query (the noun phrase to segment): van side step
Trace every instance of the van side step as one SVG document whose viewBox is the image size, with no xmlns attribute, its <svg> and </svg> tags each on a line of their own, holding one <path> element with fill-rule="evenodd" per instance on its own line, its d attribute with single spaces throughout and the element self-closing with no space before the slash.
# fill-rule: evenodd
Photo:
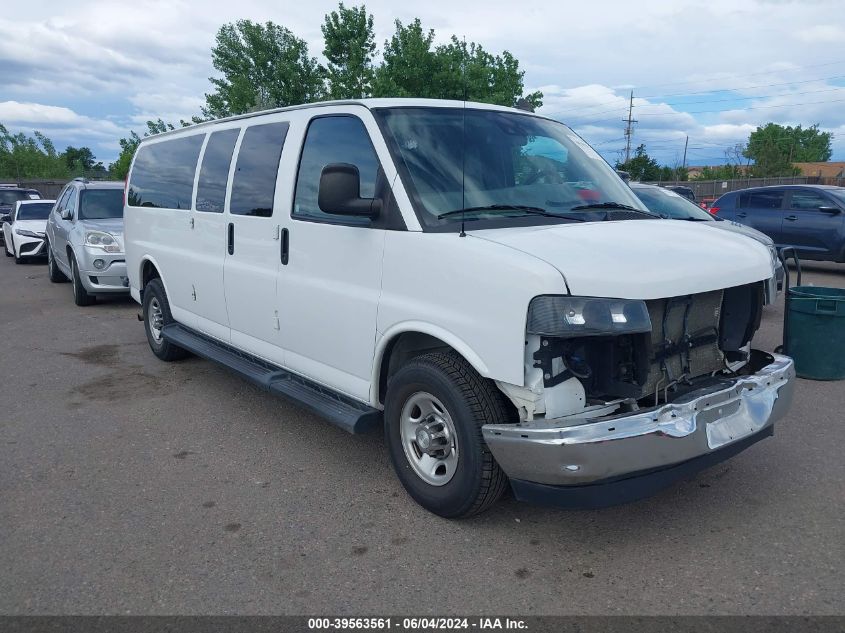
<svg viewBox="0 0 845 633">
<path fill-rule="evenodd" d="M 162 335 L 168 341 L 201 357 L 217 362 L 266 390 L 286 398 L 326 419 L 333 424 L 351 433 L 363 433 L 382 425 L 382 415 L 380 411 L 312 381 L 287 371 L 279 367 L 177 323 L 166 325 L 162 330 Z"/>
</svg>

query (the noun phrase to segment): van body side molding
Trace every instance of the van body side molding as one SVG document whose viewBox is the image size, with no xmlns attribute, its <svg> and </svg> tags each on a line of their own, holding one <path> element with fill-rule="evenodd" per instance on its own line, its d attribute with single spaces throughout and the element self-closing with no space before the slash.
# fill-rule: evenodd
<svg viewBox="0 0 845 633">
<path fill-rule="evenodd" d="M 282 396 L 320 416 L 349 433 L 364 433 L 382 425 L 382 412 L 356 400 L 279 367 L 177 323 L 173 323 L 162 328 L 162 335 L 166 340 L 199 356 L 216 362 L 272 393 Z"/>
</svg>

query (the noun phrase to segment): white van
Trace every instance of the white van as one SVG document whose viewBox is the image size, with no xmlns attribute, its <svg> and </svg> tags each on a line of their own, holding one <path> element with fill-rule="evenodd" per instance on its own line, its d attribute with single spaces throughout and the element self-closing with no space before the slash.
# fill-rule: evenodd
<svg viewBox="0 0 845 633">
<path fill-rule="evenodd" d="M 653 216 L 602 158 L 565 125 L 538 115 L 490 105 L 444 101 L 391 99 L 323 103 L 246 115 L 192 126 L 142 140 L 127 181 L 125 217 L 126 259 L 132 297 L 141 304 L 150 349 L 162 360 L 176 360 L 191 352 L 223 364 L 269 390 L 297 402 L 352 433 L 383 424 L 390 457 L 403 486 L 424 508 L 446 517 L 465 517 L 488 508 L 509 484 L 518 499 L 590 508 L 644 497 L 678 479 L 732 455 L 770 434 L 791 401 L 795 372 L 790 358 L 749 349 L 761 315 L 764 282 L 774 274 L 769 251 L 753 239 Z"/>
</svg>

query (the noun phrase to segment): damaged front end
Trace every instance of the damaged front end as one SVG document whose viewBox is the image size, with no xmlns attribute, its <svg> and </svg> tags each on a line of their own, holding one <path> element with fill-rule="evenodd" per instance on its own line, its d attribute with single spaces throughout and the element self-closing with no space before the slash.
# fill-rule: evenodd
<svg viewBox="0 0 845 633">
<path fill-rule="evenodd" d="M 721 290 L 648 301 L 539 296 L 531 304 L 527 321 L 525 386 L 499 385 L 521 411 L 519 424 L 487 425 L 481 430 L 496 459 L 509 476 L 518 497 L 536 500 L 537 486 L 554 489 L 555 497 L 588 486 L 574 494 L 582 501 L 563 505 L 604 505 L 595 496 L 602 484 L 617 488 L 622 480 L 625 493 L 611 504 L 652 493 L 654 488 L 631 485 L 634 479 L 660 480 L 664 486 L 678 477 L 678 465 L 700 462 L 702 467 L 717 454 L 724 456 L 770 434 L 773 421 L 783 414 L 790 403 L 795 371 L 790 358 L 750 350 L 750 341 L 759 326 L 764 298 L 763 281 Z"/>
</svg>

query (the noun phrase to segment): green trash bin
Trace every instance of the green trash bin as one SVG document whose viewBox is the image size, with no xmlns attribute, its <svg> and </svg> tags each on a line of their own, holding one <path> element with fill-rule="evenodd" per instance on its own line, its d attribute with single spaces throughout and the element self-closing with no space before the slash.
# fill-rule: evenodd
<svg viewBox="0 0 845 633">
<path fill-rule="evenodd" d="M 787 293 L 785 309 L 788 313 L 785 325 L 785 353 L 794 358 L 796 371 L 798 377 L 820 380 L 835 380 L 845 378 L 845 289 L 809 286 L 797 286 L 785 289 Z"/>
</svg>

